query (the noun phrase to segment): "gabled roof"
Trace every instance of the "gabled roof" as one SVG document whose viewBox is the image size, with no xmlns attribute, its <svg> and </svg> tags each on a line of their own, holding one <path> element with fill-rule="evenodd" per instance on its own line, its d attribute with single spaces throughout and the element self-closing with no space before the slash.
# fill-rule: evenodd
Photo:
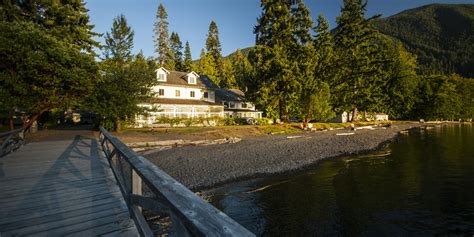
<svg viewBox="0 0 474 237">
<path fill-rule="evenodd" d="M 211 89 L 215 89 L 219 87 L 214 83 L 205 75 L 200 75 L 192 71 L 193 72 L 191 72 L 190 72 L 168 71 L 167 79 L 166 82 L 158 82 L 159 85 L 185 86 L 196 87 L 206 88 Z M 191 74 L 195 75 L 197 79 L 196 84 L 189 84 L 187 80 L 187 75 Z M 162 68 L 163 69 L 167 71 L 166 69 Z"/>
<path fill-rule="evenodd" d="M 165 71 L 166 75 L 167 74 L 171 73 L 165 68 L 163 67 L 161 67 L 155 70 L 156 73 L 157 71 L 161 70 Z"/>
<path fill-rule="evenodd" d="M 237 101 L 235 102 L 245 101 L 245 93 L 240 90 L 236 89 L 232 89 L 220 88 L 216 90 L 216 100 L 219 101 Z"/>
</svg>

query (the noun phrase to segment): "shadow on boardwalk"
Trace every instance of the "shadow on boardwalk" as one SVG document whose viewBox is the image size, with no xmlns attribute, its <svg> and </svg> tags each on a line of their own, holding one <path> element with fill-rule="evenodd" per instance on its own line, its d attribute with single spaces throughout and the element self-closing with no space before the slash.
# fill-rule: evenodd
<svg viewBox="0 0 474 237">
<path fill-rule="evenodd" d="M 97 139 L 76 135 L 72 139 L 31 143 L 14 153 L 0 159 L 0 216 L 0 236 L 4 236 L 33 234 L 38 235 L 95 235 L 111 233 L 116 234 L 136 234 L 134 223 L 130 220 L 126 206 L 106 160 L 100 156 Z"/>
</svg>

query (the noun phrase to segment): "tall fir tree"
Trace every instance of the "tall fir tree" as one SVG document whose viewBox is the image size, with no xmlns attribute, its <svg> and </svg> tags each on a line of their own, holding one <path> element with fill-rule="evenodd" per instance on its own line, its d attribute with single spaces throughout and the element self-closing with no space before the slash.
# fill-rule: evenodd
<svg viewBox="0 0 474 237">
<path fill-rule="evenodd" d="M 310 64 L 304 68 L 311 71 L 306 73 L 306 77 L 304 81 L 302 81 L 299 108 L 304 121 L 306 123 L 313 119 L 324 121 L 331 118 L 334 115 L 330 103 L 330 91 L 329 83 L 333 77 L 335 69 L 333 65 L 334 59 L 332 37 L 329 31 L 329 24 L 321 14 L 317 21 L 317 25 L 314 29 L 316 34 L 311 47 L 307 48 L 309 55 L 313 55 L 313 57 L 306 57 L 309 59 L 300 66 Z"/>
<path fill-rule="evenodd" d="M 198 66 L 198 72 L 199 74 L 203 74 L 205 75 L 217 85 L 221 85 L 221 77 L 219 77 L 219 73 L 216 69 L 216 64 L 213 57 L 210 53 L 206 53 L 204 49 L 201 50 L 200 58 Z"/>
<path fill-rule="evenodd" d="M 154 32 L 155 52 L 158 53 L 157 64 L 164 67 L 169 67 L 172 62 L 172 53 L 169 47 L 168 21 L 167 20 L 168 15 L 163 5 L 161 3 L 157 10 L 156 16 L 156 20 L 154 26 Z"/>
<path fill-rule="evenodd" d="M 220 86 L 224 86 L 228 83 L 226 81 L 225 83 L 224 72 L 224 68 L 222 56 L 221 51 L 222 51 L 221 46 L 221 44 L 219 38 L 219 33 L 217 25 L 214 21 L 211 21 L 209 28 L 207 37 L 206 42 L 206 47 L 207 53 L 211 55 L 215 64 L 215 69 L 217 72 L 217 76 L 220 77 L 218 81 L 219 81 L 224 84 L 217 84 Z"/>
<path fill-rule="evenodd" d="M 251 82 L 253 69 L 251 64 L 247 57 L 243 55 L 242 50 L 238 49 L 235 54 L 235 55 L 232 59 L 232 61 L 235 77 L 237 87 L 243 91 L 246 92 L 248 91 L 248 87 L 252 87 Z"/>
<path fill-rule="evenodd" d="M 104 55 L 106 60 L 113 60 L 117 62 L 125 62 L 131 60 L 132 56 L 132 52 L 131 51 L 133 47 L 134 32 L 128 24 L 126 19 L 124 15 L 120 15 L 115 18 L 110 32 L 106 32 L 105 39 Z"/>
<path fill-rule="evenodd" d="M 124 123 L 133 122 L 135 115 L 145 112 L 145 108 L 137 105 L 148 98 L 150 89 L 155 82 L 155 76 L 154 71 L 156 66 L 154 62 L 146 60 L 141 52 L 137 55 L 132 55 L 131 51 L 133 47 L 133 31 L 127 23 L 126 18 L 122 15 L 115 18 L 111 30 L 106 35 L 106 44 L 104 48 L 108 56 L 101 64 L 102 77 L 98 85 L 93 92 L 92 96 L 88 97 L 85 107 L 89 110 L 97 113 L 101 119 L 100 124 L 110 130 L 120 130 Z"/>
<path fill-rule="evenodd" d="M 383 95 L 382 89 L 384 86 L 380 75 L 383 65 L 383 56 L 376 43 L 378 41 L 379 33 L 372 24 L 372 20 L 380 16 L 376 16 L 368 19 L 365 16 L 367 5 L 367 1 L 363 0 L 345 0 L 341 9 L 341 15 L 337 17 L 336 21 L 338 25 L 335 31 L 334 39 L 338 57 L 337 64 L 338 72 L 335 83 L 332 85 L 333 93 L 333 98 L 338 112 L 347 111 L 352 111 L 352 118 L 357 119 L 356 113 L 359 109 L 364 111 L 375 109 L 382 103 Z"/>
<path fill-rule="evenodd" d="M 172 55 L 174 60 L 173 65 L 172 69 L 179 71 L 184 71 L 183 52 L 182 53 L 183 48 L 182 43 L 180 39 L 178 34 L 176 32 L 172 32 L 170 39 L 170 48 L 172 52 Z"/>
<path fill-rule="evenodd" d="M 300 0 L 293 1 L 275 0 L 261 0 L 261 6 L 263 11 L 261 16 L 257 19 L 257 26 L 253 29 L 256 36 L 256 48 L 254 53 L 255 75 L 256 90 L 251 92 L 251 97 L 255 99 L 257 103 L 264 107 L 267 116 L 272 117 L 278 117 L 283 121 L 288 121 L 290 109 L 295 107 L 297 102 L 302 83 L 311 71 L 310 66 L 307 62 L 312 56 L 308 47 L 308 42 L 310 38 L 310 29 L 312 22 L 308 10 Z"/>
<path fill-rule="evenodd" d="M 190 45 L 188 41 L 186 41 L 184 56 L 184 71 L 189 72 L 193 70 L 193 66 L 191 52 Z"/>
</svg>

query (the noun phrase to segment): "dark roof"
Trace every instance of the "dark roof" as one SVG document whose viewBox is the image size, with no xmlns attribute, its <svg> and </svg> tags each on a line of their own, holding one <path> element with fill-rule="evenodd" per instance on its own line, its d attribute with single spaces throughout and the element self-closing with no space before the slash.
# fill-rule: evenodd
<svg viewBox="0 0 474 237">
<path fill-rule="evenodd" d="M 245 93 L 237 89 L 232 89 L 220 88 L 215 91 L 216 95 L 216 101 L 245 101 Z"/>
<path fill-rule="evenodd" d="M 195 87 L 208 88 L 212 89 L 219 88 L 205 75 L 199 75 L 199 79 L 198 77 L 195 85 L 191 84 L 188 83 L 186 77 L 189 73 L 190 72 L 169 71 L 166 82 L 158 82 L 159 85 L 175 85 L 182 86 Z"/>
<path fill-rule="evenodd" d="M 147 103 L 169 104 L 173 104 L 192 105 L 211 105 L 216 106 L 221 105 L 222 107 L 222 104 L 218 103 L 214 103 L 202 100 L 181 99 L 175 99 L 157 98 L 153 98 L 148 100 L 147 99 Z"/>
</svg>

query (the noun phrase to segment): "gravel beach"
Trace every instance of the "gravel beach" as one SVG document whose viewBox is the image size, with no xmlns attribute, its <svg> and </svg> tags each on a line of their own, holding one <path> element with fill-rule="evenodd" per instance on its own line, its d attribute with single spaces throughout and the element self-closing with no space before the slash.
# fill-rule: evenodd
<svg viewBox="0 0 474 237">
<path fill-rule="evenodd" d="M 191 146 L 179 147 L 150 154 L 144 156 L 170 175 L 192 190 L 198 191 L 226 183 L 256 177 L 260 177 L 300 170 L 316 164 L 323 159 L 364 152 L 377 149 L 387 142 L 395 138 L 400 131 L 420 126 L 418 123 L 399 123 L 385 129 L 379 128 L 372 130 L 357 130 L 354 135 L 341 136 L 335 134 L 352 132 L 348 130 L 335 130 L 331 131 L 302 133 L 295 136 L 268 136 L 247 138 L 238 143 L 230 144 L 203 146 Z"/>
</svg>

